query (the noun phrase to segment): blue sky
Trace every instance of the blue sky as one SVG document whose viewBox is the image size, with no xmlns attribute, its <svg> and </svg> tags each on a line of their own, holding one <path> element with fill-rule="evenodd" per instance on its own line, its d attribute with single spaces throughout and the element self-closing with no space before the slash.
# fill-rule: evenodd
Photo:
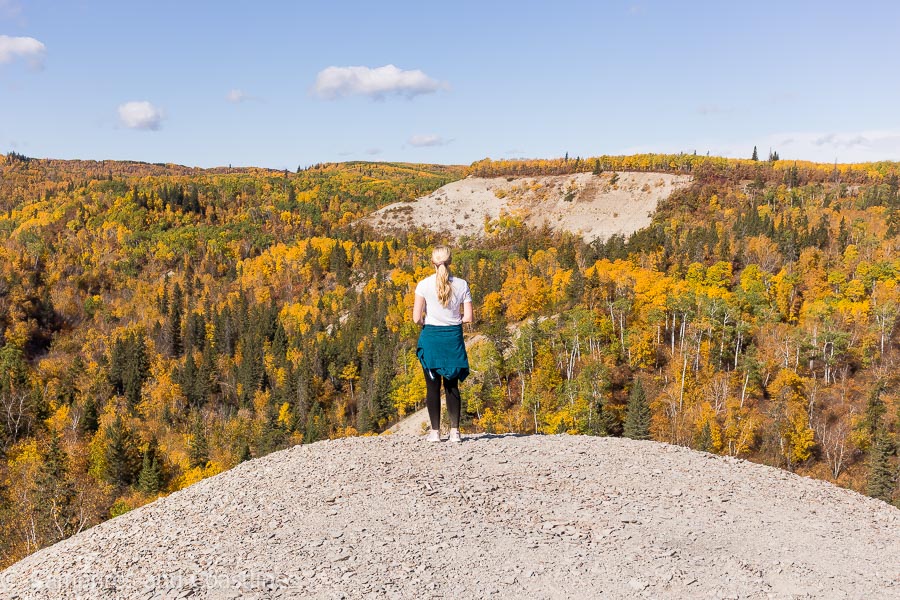
<svg viewBox="0 0 900 600">
<path fill-rule="evenodd" d="M 365 159 L 467 164 L 480 158 L 539 157 L 682 151 L 748 157 L 755 144 L 763 157 L 771 146 L 783 157 L 825 161 L 900 160 L 900 2 L 655 2 L 650 0 L 595 2 L 298 2 L 162 1 L 151 2 L 0 0 L 0 153 L 12 150 L 34 157 L 144 160 L 206 167 L 232 164 L 294 169 L 317 162 Z"/>
</svg>

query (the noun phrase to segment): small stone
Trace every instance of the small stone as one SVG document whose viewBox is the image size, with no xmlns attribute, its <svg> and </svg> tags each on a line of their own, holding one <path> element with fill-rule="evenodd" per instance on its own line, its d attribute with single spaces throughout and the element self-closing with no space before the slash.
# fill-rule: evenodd
<svg viewBox="0 0 900 600">
<path fill-rule="evenodd" d="M 649 585 L 647 582 L 635 579 L 631 579 L 628 584 L 631 589 L 635 591 L 642 591 L 648 587 Z"/>
</svg>

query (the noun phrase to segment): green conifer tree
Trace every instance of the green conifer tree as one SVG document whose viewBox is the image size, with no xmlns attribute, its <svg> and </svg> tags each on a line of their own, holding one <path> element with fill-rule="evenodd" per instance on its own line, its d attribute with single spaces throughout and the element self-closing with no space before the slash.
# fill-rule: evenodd
<svg viewBox="0 0 900 600">
<path fill-rule="evenodd" d="M 161 487 L 162 481 L 162 476 L 157 455 L 157 446 L 155 438 L 150 440 L 143 456 L 142 468 L 138 477 L 138 489 L 144 493 L 150 495 L 154 495 L 158 493 Z"/>
<path fill-rule="evenodd" d="M 651 414 L 640 379 L 636 378 L 633 385 L 626 410 L 626 415 L 624 427 L 624 436 L 634 439 L 643 440 L 651 439 L 649 430 L 650 426 Z"/>
<path fill-rule="evenodd" d="M 192 468 L 197 467 L 205 467 L 209 459 L 209 452 L 208 443 L 202 419 L 198 416 L 194 422 L 189 447 L 189 463 Z"/>
<path fill-rule="evenodd" d="M 345 286 L 349 284 L 349 278 L 350 272 L 348 262 L 348 257 L 341 243 L 337 243 L 330 255 L 329 270 L 333 273 L 340 284 Z"/>
<path fill-rule="evenodd" d="M 252 459 L 251 451 L 248 443 L 245 441 L 241 444 L 238 458 L 238 462 L 244 462 L 248 460 Z"/>
<path fill-rule="evenodd" d="M 84 400 L 81 418 L 79 422 L 79 429 L 84 434 L 91 434 L 97 431 L 99 427 L 99 417 L 97 405 L 95 400 L 91 395 L 87 395 Z"/>
<path fill-rule="evenodd" d="M 132 484 L 140 466 L 141 458 L 130 429 L 123 419 L 121 414 L 118 414 L 114 422 L 107 426 L 105 430 L 106 439 L 105 456 L 106 461 L 105 478 L 109 483 L 119 486 L 126 486 Z"/>
<path fill-rule="evenodd" d="M 590 434 L 597 436 L 608 436 L 615 435 L 621 428 L 614 414 L 606 407 L 606 403 L 598 400 L 596 403 L 596 415 L 592 422 Z"/>
<path fill-rule="evenodd" d="M 170 355 L 174 357 L 180 357 L 184 349 L 183 345 L 182 330 L 183 306 L 184 300 L 181 286 L 176 282 L 173 288 L 172 296 L 169 305 L 169 311 L 166 323 L 166 333 Z"/>
<path fill-rule="evenodd" d="M 884 390 L 885 386 L 884 382 L 879 382 L 873 387 L 868 396 L 863 418 L 860 424 L 869 435 L 873 436 L 881 427 L 882 416 L 886 413 L 886 408 L 883 400 L 881 396 Z"/>
<path fill-rule="evenodd" d="M 896 469 L 892 467 L 891 457 L 894 452 L 894 447 L 889 434 L 884 428 L 880 428 L 876 433 L 874 442 L 870 451 L 869 466 L 866 493 L 870 496 L 890 503 L 896 486 L 897 478 Z"/>
<path fill-rule="evenodd" d="M 706 452 L 711 452 L 713 447 L 711 429 L 708 420 L 703 426 L 696 440 L 696 446 L 698 450 Z"/>
<path fill-rule="evenodd" d="M 36 526 L 47 540 L 58 541 L 77 532 L 78 518 L 76 503 L 76 493 L 73 482 L 69 478 L 68 456 L 62 447 L 60 436 L 52 431 L 49 447 L 36 479 L 37 496 L 38 500 L 36 504 L 37 512 Z"/>
</svg>

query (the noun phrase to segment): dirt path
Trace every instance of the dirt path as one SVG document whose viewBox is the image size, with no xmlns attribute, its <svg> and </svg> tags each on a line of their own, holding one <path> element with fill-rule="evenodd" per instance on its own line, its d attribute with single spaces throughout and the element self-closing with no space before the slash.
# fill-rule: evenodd
<svg viewBox="0 0 900 600">
<path fill-rule="evenodd" d="M 427 408 L 422 408 L 406 417 L 388 429 L 391 434 L 419 436 L 423 435 L 423 427 L 428 427 L 429 420 Z"/>
<path fill-rule="evenodd" d="M 33 554 L 0 574 L 0 598 L 447 598 L 807 598 L 900 599 L 900 511 L 885 503 L 821 482 L 760 465 L 653 442 L 573 436 L 475 436 L 459 444 L 430 444 L 409 436 L 393 435 L 328 441 L 293 448 L 253 460 Z"/>
</svg>

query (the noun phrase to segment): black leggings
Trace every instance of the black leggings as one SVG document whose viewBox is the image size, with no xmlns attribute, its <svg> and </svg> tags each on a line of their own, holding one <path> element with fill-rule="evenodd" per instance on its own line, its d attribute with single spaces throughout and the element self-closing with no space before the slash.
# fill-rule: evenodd
<svg viewBox="0 0 900 600">
<path fill-rule="evenodd" d="M 450 428 L 459 428 L 461 401 L 458 379 L 447 379 L 429 369 L 424 369 L 427 392 L 426 397 L 426 402 L 432 429 L 438 430 L 440 426 L 440 391 L 442 380 L 445 391 L 447 407 L 450 418 Z"/>
</svg>

